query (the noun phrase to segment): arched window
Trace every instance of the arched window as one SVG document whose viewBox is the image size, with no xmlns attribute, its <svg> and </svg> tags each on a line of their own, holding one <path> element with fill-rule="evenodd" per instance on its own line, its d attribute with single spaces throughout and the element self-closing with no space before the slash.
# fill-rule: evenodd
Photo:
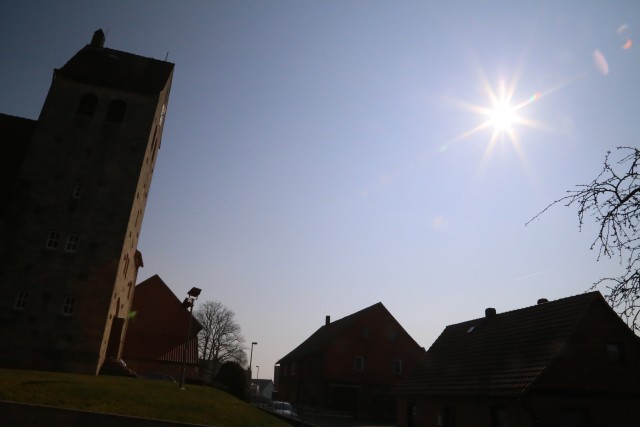
<svg viewBox="0 0 640 427">
<path fill-rule="evenodd" d="M 87 93 L 82 96 L 78 105 L 77 114 L 88 117 L 93 117 L 94 114 L 97 107 L 98 102 L 98 98 L 95 94 L 91 93 Z"/>
<path fill-rule="evenodd" d="M 116 99 L 111 102 L 107 111 L 106 120 L 117 123 L 121 123 L 124 117 L 126 109 L 126 103 L 120 99 Z"/>
</svg>

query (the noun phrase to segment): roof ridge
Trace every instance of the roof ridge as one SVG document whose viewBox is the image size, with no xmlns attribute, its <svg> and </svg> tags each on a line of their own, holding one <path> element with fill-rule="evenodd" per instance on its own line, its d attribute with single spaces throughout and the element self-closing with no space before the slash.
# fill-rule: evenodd
<svg viewBox="0 0 640 427">
<path fill-rule="evenodd" d="M 528 310 L 532 310 L 542 305 L 554 304 L 559 304 L 565 302 L 570 299 L 588 298 L 592 298 L 598 295 L 602 297 L 601 293 L 598 291 L 593 291 L 587 292 L 570 296 L 560 298 L 542 303 L 539 303 L 502 312 L 496 312 L 495 315 L 497 317 L 524 311 Z M 468 320 L 448 325 L 446 327 L 452 326 L 456 326 L 463 325 L 469 323 L 480 321 L 487 317 L 479 317 L 477 318 Z"/>
</svg>

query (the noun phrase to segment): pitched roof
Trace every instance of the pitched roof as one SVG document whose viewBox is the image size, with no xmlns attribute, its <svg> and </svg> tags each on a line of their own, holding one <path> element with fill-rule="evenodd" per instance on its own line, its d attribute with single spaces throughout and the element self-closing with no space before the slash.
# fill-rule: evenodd
<svg viewBox="0 0 640 427">
<path fill-rule="evenodd" d="M 526 392 L 562 349 L 590 306 L 597 303 L 607 303 L 599 292 L 590 292 L 508 312 L 491 315 L 461 323 L 447 326 L 425 355 L 423 359 L 413 371 L 401 381 L 394 391 L 398 394 L 462 395 L 515 395 Z"/>
<path fill-rule="evenodd" d="M 270 379 L 255 379 L 251 381 L 253 382 L 251 383 L 256 384 L 260 387 L 261 390 L 265 388 L 271 384 L 273 384 L 273 381 Z"/>
<path fill-rule="evenodd" d="M 93 45 L 87 45 L 73 56 L 61 69 L 56 70 L 56 73 L 84 83 L 115 89 L 133 92 L 156 94 L 163 90 L 170 78 L 174 67 L 173 63 L 148 58 L 125 52 Z"/>
<path fill-rule="evenodd" d="M 132 311 L 125 340 L 124 353 L 124 358 L 142 358 L 177 362 L 183 360 L 187 333 L 186 324 L 190 332 L 189 341 L 187 348 L 187 362 L 194 363 L 198 361 L 197 334 L 203 327 L 182 304 L 178 298 L 158 275 L 154 275 L 138 284 L 135 289 Z"/>
<path fill-rule="evenodd" d="M 281 363 L 296 360 L 318 354 L 322 353 L 331 343 L 353 327 L 363 316 L 370 312 L 377 310 L 384 310 L 395 322 L 395 319 L 382 303 L 380 302 L 340 319 L 325 325 L 321 327 L 297 347 L 282 358 L 276 363 Z M 403 327 L 396 321 L 401 329 Z"/>
</svg>

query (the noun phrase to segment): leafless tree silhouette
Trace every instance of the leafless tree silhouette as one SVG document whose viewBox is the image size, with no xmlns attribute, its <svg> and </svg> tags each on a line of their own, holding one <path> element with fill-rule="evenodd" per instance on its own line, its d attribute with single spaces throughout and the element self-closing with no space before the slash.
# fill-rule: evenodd
<svg viewBox="0 0 640 427">
<path fill-rule="evenodd" d="M 215 375 L 220 365 L 228 361 L 233 361 L 243 365 L 246 363 L 246 354 L 244 348 L 244 341 L 239 324 L 235 320 L 235 313 L 218 301 L 208 301 L 203 304 L 194 312 L 194 316 L 203 327 L 199 334 L 199 349 L 200 355 L 205 363 L 205 371 Z"/>
<path fill-rule="evenodd" d="M 538 218 L 553 206 L 560 204 L 567 206 L 577 206 L 580 231 L 589 217 L 598 225 L 598 233 L 590 248 L 599 250 L 597 259 L 618 256 L 624 273 L 618 277 L 602 277 L 591 286 L 590 291 L 603 286 L 608 290 L 606 298 L 632 329 L 639 330 L 640 310 L 640 238 L 638 234 L 640 223 L 640 149 L 631 147 L 617 147 L 621 160 L 612 161 L 610 151 L 606 154 L 602 171 L 589 185 L 578 185 L 575 189 L 567 191 L 568 195 L 553 202 L 534 217 L 527 224 Z"/>
</svg>

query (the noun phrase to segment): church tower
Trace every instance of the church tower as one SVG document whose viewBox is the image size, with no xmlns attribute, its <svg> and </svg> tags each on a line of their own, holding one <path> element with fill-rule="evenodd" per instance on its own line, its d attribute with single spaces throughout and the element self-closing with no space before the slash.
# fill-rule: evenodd
<svg viewBox="0 0 640 427">
<path fill-rule="evenodd" d="M 1 366 L 97 374 L 105 360 L 120 357 L 138 269 L 143 261 L 137 245 L 153 171 L 163 132 L 163 126 L 174 68 L 173 64 L 104 47 L 104 33 L 98 29 L 89 44 L 76 53 L 62 68 L 54 70 L 53 81 L 38 120 L 33 123 L 29 141 L 9 141 L 26 144 L 19 170 L 13 180 L 9 196 L 10 208 L 2 212 L 0 234 L 2 250 L 0 264 L 0 341 L 5 349 L 0 356 Z"/>
</svg>

